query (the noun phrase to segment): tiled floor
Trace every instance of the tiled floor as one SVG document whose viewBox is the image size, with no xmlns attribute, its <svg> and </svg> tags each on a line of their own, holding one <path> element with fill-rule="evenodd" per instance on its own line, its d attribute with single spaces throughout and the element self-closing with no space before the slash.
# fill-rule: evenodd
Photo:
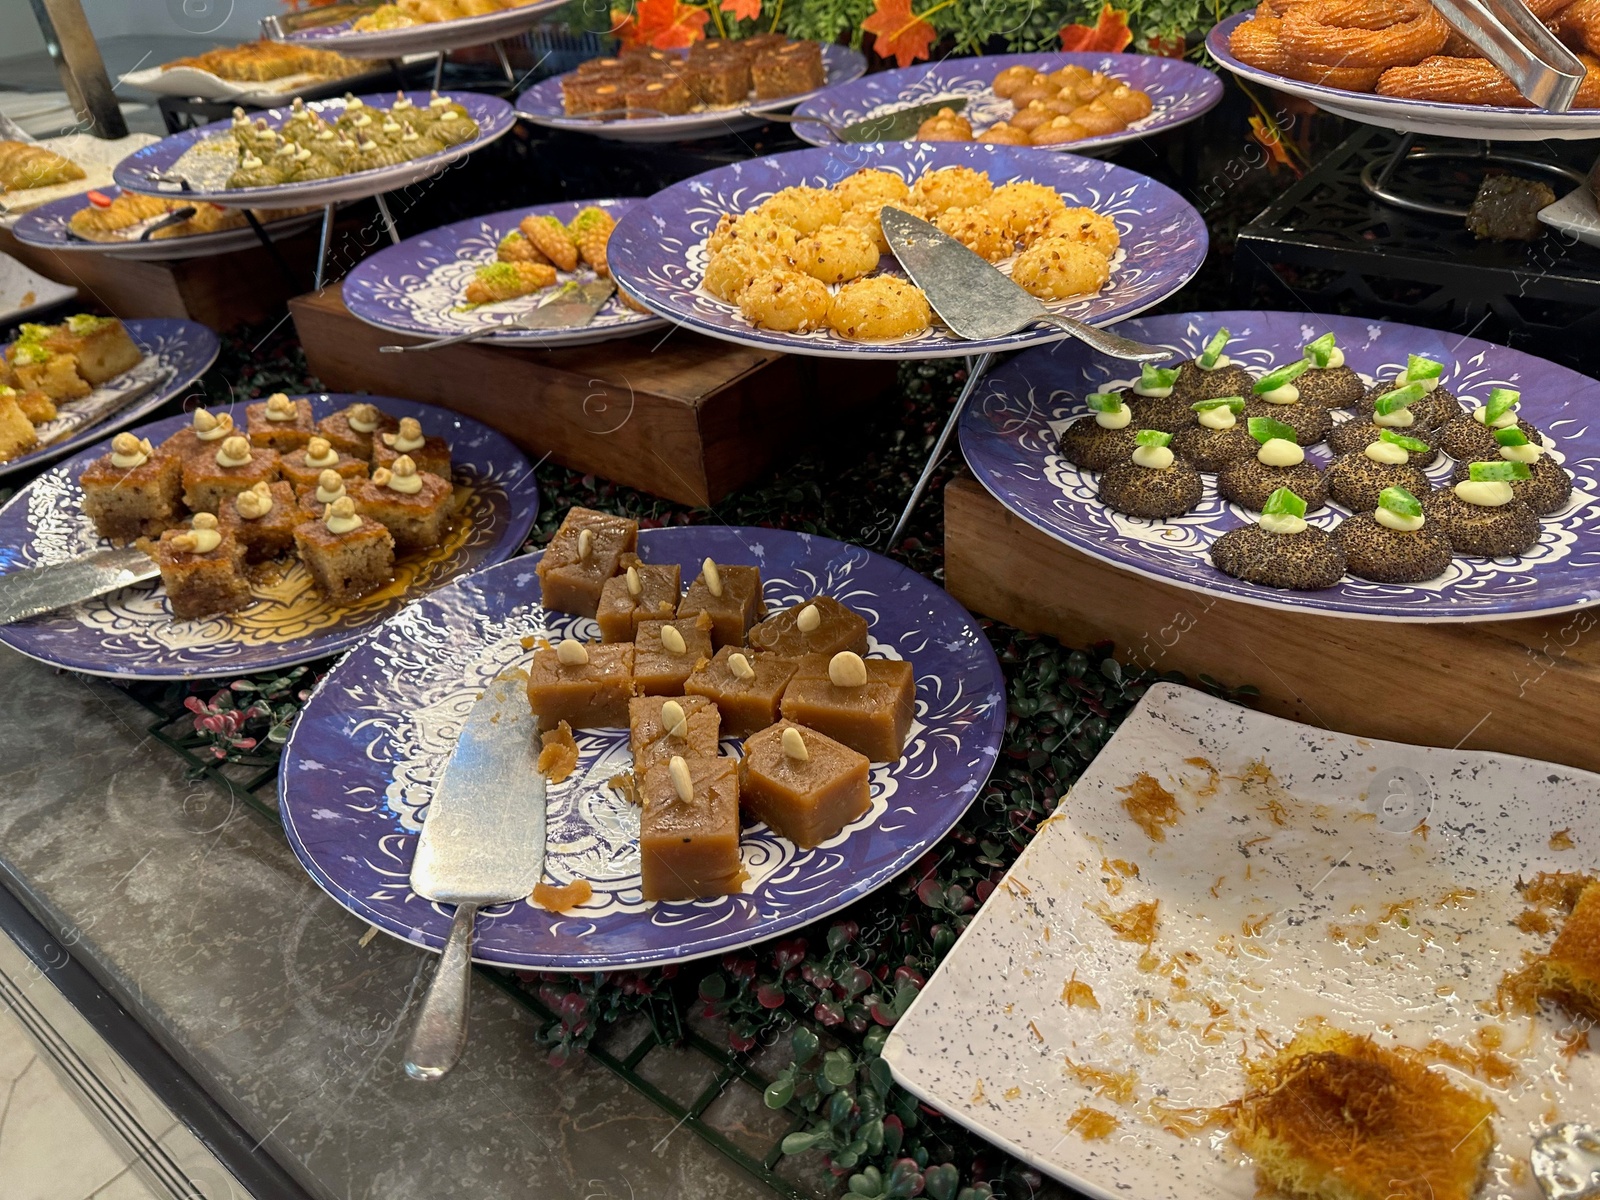
<svg viewBox="0 0 1600 1200">
<path fill-rule="evenodd" d="M 0 1180 L 5 1180 L 4 1200 L 166 1200 L 166 1196 L 151 1189 L 133 1168 L 133 1149 L 102 1134 L 49 1063 L 38 1055 L 34 1044 L 10 1009 L 0 1004 Z M 152 1131 L 160 1137 L 171 1130 Z"/>
</svg>

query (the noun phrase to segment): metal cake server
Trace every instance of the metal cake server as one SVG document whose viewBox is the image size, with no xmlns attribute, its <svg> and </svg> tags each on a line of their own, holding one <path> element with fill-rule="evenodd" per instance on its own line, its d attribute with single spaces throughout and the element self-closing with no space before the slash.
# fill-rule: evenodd
<svg viewBox="0 0 1600 1200">
<path fill-rule="evenodd" d="M 138 548 L 128 547 L 101 551 L 58 564 L 15 571 L 0 577 L 0 626 L 35 616 L 155 578 L 160 573 L 156 563 Z"/>
<path fill-rule="evenodd" d="M 1001 337 L 1038 324 L 1054 325 L 1101 353 L 1118 359 L 1140 362 L 1169 361 L 1177 356 L 1173 349 L 1144 344 L 1051 312 L 987 261 L 929 223 L 897 208 L 882 207 L 879 220 L 889 246 L 912 281 L 923 290 L 932 308 L 956 336 L 974 341 Z"/>
<path fill-rule="evenodd" d="M 1568 1122 L 1552 1128 L 1536 1140 L 1530 1158 L 1533 1174 L 1549 1200 L 1596 1200 L 1600 1195 L 1600 1135 L 1591 1127 Z"/>
<path fill-rule="evenodd" d="M 959 114 L 968 104 L 968 97 L 951 97 L 867 117 L 845 125 L 840 125 L 812 116 L 772 113 L 741 109 L 740 114 L 762 119 L 796 124 L 809 123 L 821 125 L 842 142 L 853 143 L 887 142 L 913 140 L 923 122 L 947 108 Z"/>
<path fill-rule="evenodd" d="M 478 340 L 501 331 L 570 328 L 587 325 L 615 292 L 615 283 L 608 278 L 585 282 L 569 281 L 540 299 L 536 307 L 496 325 L 412 345 L 391 344 L 378 347 L 381 353 L 399 353 L 431 350 Z"/>
<path fill-rule="evenodd" d="M 541 878 L 546 850 L 545 781 L 537 769 L 537 722 L 529 706 L 525 678 L 507 675 L 495 679 L 474 703 L 432 797 L 410 873 L 410 886 L 420 897 L 456 906 L 452 925 L 405 1054 L 405 1070 L 411 1078 L 426 1082 L 442 1077 L 457 1063 L 466 1042 L 470 995 L 471 942 L 479 908 L 527 897 Z"/>
</svg>

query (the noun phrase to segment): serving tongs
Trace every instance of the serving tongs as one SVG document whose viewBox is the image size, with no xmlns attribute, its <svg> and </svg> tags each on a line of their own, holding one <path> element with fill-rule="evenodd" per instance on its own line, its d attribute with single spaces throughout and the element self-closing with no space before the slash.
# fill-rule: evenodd
<svg viewBox="0 0 1600 1200">
<path fill-rule="evenodd" d="M 1540 108 L 1559 113 L 1569 111 L 1586 71 L 1583 63 L 1538 20 L 1522 0 L 1432 0 L 1447 23 L 1508 76 L 1521 95 Z"/>
</svg>

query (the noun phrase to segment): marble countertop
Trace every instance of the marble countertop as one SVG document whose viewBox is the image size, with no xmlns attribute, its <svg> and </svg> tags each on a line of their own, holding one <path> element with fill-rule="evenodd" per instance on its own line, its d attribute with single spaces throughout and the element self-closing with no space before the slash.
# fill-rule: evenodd
<svg viewBox="0 0 1600 1200">
<path fill-rule="evenodd" d="M 29 886 L 19 898 L 252 1136 L 313 1196 L 342 1200 L 507 1200 L 535 1196 L 614 1200 L 648 1196 L 693 1196 L 700 1200 L 765 1197 L 773 1194 L 597 1064 L 552 1068 L 535 1040 L 534 1019 L 500 991 L 475 982 L 471 1041 L 461 1065 L 441 1082 L 425 1086 L 408 1080 L 400 1067 L 405 1037 L 426 976 L 424 952 L 373 931 L 328 900 L 302 871 L 275 826 L 205 782 L 188 780 L 177 757 L 147 736 L 147 713 L 113 685 L 53 670 L 0 647 L 0 860 Z"/>
</svg>

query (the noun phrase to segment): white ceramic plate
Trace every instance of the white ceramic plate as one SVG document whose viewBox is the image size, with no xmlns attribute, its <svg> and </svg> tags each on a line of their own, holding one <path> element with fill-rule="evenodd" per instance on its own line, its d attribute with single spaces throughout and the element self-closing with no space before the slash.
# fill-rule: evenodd
<svg viewBox="0 0 1600 1200">
<path fill-rule="evenodd" d="M 1595 195 L 1586 185 L 1575 189 L 1561 199 L 1541 210 L 1537 215 L 1540 221 L 1587 244 L 1600 246 L 1600 208 L 1597 204 Z"/>
<path fill-rule="evenodd" d="M 1167 1131 L 1158 1109 L 1226 1105 L 1245 1091 L 1240 1056 L 1267 1053 L 1258 1031 L 1282 1045 L 1300 1021 L 1317 1017 L 1387 1043 L 1472 1045 L 1477 1030 L 1498 1024 L 1515 1074 L 1498 1089 L 1443 1065 L 1434 1068 L 1494 1099 L 1497 1147 L 1480 1198 L 1533 1200 L 1541 1193 L 1525 1169 L 1532 1133 L 1558 1121 L 1600 1121 L 1600 1051 L 1563 1056 L 1562 1037 L 1588 1025 L 1547 1008 L 1536 1017 L 1492 1017 L 1479 1008 L 1526 950 L 1546 950 L 1551 937 L 1521 933 L 1511 922 L 1526 909 L 1513 885 L 1542 871 L 1595 869 L 1600 851 L 1600 776 L 1534 760 L 1354 738 L 1255 713 L 1182 687 L 1155 685 L 1043 826 L 889 1038 L 883 1054 L 902 1086 L 1028 1162 L 1092 1196 L 1152 1200 L 1252 1200 L 1256 1173 L 1216 1127 L 1185 1138 Z M 1124 811 L 1122 791 L 1144 772 L 1172 792 L 1184 814 L 1154 843 Z M 1159 901 L 1154 972 L 1139 969 L 1145 947 L 1117 939 L 1094 905 L 1115 912 Z M 1122 1104 L 1080 1081 L 1082 1067 L 1117 1075 L 1133 1094 Z M 1102 1141 L 1079 1135 L 1082 1107 L 1108 1113 L 1120 1126 Z M 1073 975 L 1093 990 L 1099 1010 L 1062 1001 Z M 1552 849 L 1552 836 L 1565 829 L 1575 849 Z M 1102 863 L 1136 864 L 1135 878 Z"/>
<path fill-rule="evenodd" d="M 1438 103 L 1361 93 L 1288 79 L 1241 62 L 1228 51 L 1231 31 L 1253 14 L 1245 13 L 1228 19 L 1213 27 L 1205 46 L 1218 63 L 1241 79 L 1308 100 L 1326 111 L 1354 121 L 1403 132 L 1469 139 L 1506 141 L 1581 140 L 1600 138 L 1600 108 L 1558 113 L 1540 109 Z"/>
<path fill-rule="evenodd" d="M 299 96 L 308 100 L 353 91 L 392 75 L 387 65 L 377 65 L 356 74 L 337 78 L 303 73 L 272 80 L 252 81 L 228 80 L 203 69 L 185 66 L 168 69 L 158 66 L 130 73 L 121 79 L 122 83 L 151 93 L 218 101 L 235 100 L 242 104 L 271 108 Z"/>
<path fill-rule="evenodd" d="M 413 53 L 440 51 L 483 44 L 519 34 L 541 22 L 549 11 L 562 6 L 567 0 L 532 0 L 520 6 L 483 15 L 380 31 L 354 31 L 349 21 L 333 26 L 303 30 L 287 34 L 280 39 L 357 58 L 392 58 Z"/>
<path fill-rule="evenodd" d="M 76 288 L 60 284 L 41 276 L 13 258 L 0 253 L 0 325 L 8 325 L 25 319 L 34 313 L 78 295 Z"/>
</svg>

